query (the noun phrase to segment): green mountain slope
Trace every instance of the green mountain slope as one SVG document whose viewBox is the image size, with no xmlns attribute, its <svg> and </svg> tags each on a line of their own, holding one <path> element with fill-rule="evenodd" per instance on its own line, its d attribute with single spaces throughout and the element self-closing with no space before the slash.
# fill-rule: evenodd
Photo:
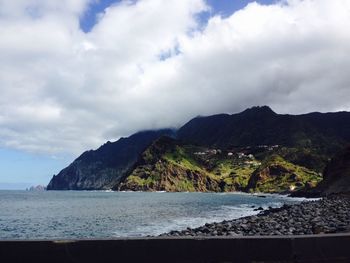
<svg viewBox="0 0 350 263">
<path fill-rule="evenodd" d="M 303 189 L 306 187 L 309 188 L 315 187 L 322 179 L 321 175 L 315 172 L 304 167 L 293 164 L 287 161 L 281 157 L 277 155 L 272 155 L 266 159 L 258 169 L 252 174 L 250 178 L 247 186 L 245 190 L 249 192 L 279 193 L 287 193 Z"/>
<path fill-rule="evenodd" d="M 219 184 L 217 179 L 209 173 L 195 160 L 191 156 L 181 144 L 175 140 L 168 137 L 162 137 L 154 142 L 142 155 L 140 160 L 133 171 L 119 187 L 120 190 L 167 191 L 219 191 Z"/>
<path fill-rule="evenodd" d="M 174 139 L 167 137 L 162 137 L 155 142 L 142 154 L 141 158 L 130 175 L 126 177 L 119 187 L 118 190 L 151 191 L 199 191 L 203 192 L 212 191 L 218 192 L 235 191 L 241 191 L 245 189 L 252 173 L 259 167 L 261 163 L 251 156 L 240 156 L 237 154 L 228 155 L 228 153 L 216 149 L 212 149 L 184 144 Z"/>
</svg>

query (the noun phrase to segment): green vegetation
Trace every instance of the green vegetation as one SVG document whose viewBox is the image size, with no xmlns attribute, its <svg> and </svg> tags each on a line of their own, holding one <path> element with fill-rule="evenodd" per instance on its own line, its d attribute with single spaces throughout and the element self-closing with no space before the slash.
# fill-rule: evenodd
<svg viewBox="0 0 350 263">
<path fill-rule="evenodd" d="M 253 173 L 256 168 L 260 163 L 256 161 L 249 161 L 252 163 L 245 163 L 245 161 L 235 159 L 233 158 L 229 158 L 222 156 L 215 156 L 211 161 L 209 170 L 221 183 L 220 185 L 223 191 L 240 191 L 244 189 L 247 185 L 251 174 Z"/>
<path fill-rule="evenodd" d="M 234 153 L 236 154 L 206 148 L 183 144 L 173 139 L 166 137 L 162 137 L 154 143 L 142 155 L 142 157 L 132 172 L 121 185 L 120 190 L 165 191 L 199 191 L 203 192 L 210 191 L 225 191 L 223 192 L 234 191 L 265 192 L 274 193 L 289 192 L 305 188 L 310 188 L 315 187 L 322 178 L 317 172 L 288 161 L 276 153 L 278 151 L 286 153 L 293 153 L 296 157 L 299 152 L 293 149 L 290 150 L 283 148 L 272 151 L 266 150 L 257 154 L 258 161 L 253 154 Z"/>
<path fill-rule="evenodd" d="M 193 171 L 197 171 L 204 172 L 202 168 L 200 166 L 197 161 L 190 156 L 184 147 L 181 147 L 177 145 L 172 151 L 164 153 L 163 159 L 175 165 L 178 165 L 185 169 L 187 169 Z"/>
<path fill-rule="evenodd" d="M 262 164 L 252 175 L 250 179 L 246 190 L 253 192 L 262 192 L 275 193 L 290 192 L 302 189 L 306 187 L 309 188 L 315 187 L 323 178 L 317 173 L 304 167 L 293 164 L 287 161 L 280 156 L 276 155 L 272 155 L 265 160 Z"/>
<path fill-rule="evenodd" d="M 323 172 L 324 169 L 329 160 L 329 154 L 325 154 L 317 148 L 297 147 L 279 147 L 271 151 L 266 151 L 260 152 L 255 155 L 258 160 L 264 160 L 270 156 L 274 154 L 281 156 L 285 160 L 294 164 L 302 166 L 319 173 Z"/>
<path fill-rule="evenodd" d="M 158 191 L 215 191 L 219 191 L 218 182 L 215 177 L 199 164 L 191 154 L 192 147 L 188 148 L 182 145 L 178 145 L 176 141 L 170 138 L 163 137 L 157 141 L 143 153 L 141 160 L 137 166 L 122 184 L 120 189 Z"/>
</svg>

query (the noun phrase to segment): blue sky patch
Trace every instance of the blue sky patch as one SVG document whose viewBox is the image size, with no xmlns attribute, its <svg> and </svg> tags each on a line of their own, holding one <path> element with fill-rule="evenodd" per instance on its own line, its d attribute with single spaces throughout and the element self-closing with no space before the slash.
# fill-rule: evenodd
<svg viewBox="0 0 350 263">
<path fill-rule="evenodd" d="M 207 0 L 208 5 L 212 8 L 211 12 L 207 12 L 200 14 L 199 18 L 202 23 L 205 24 L 211 16 L 218 15 L 222 15 L 220 16 L 226 17 L 230 15 L 236 11 L 241 9 L 245 7 L 248 3 L 255 2 L 252 0 Z M 81 29 L 85 32 L 89 32 L 97 22 L 98 14 L 102 13 L 105 9 L 114 4 L 122 1 L 120 0 L 100 0 L 98 1 L 94 1 L 89 7 L 80 20 L 80 25 Z M 276 0 L 258 0 L 257 3 L 268 5 L 276 2 Z"/>
</svg>

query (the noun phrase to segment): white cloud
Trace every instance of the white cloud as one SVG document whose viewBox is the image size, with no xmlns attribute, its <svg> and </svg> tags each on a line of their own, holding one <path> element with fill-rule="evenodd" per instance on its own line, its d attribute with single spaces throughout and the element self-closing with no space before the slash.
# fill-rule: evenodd
<svg viewBox="0 0 350 263">
<path fill-rule="evenodd" d="M 99 20 L 90 33 L 83 33 L 79 27 L 79 18 L 88 7 L 90 1 L 26 0 L 10 1 L 0 0 L 0 145 L 29 151 L 52 153 L 72 152 L 76 154 L 86 149 L 96 147 L 106 140 L 116 139 L 142 129 L 178 126 L 194 116 L 224 112 L 235 112 L 250 106 L 266 104 L 271 105 L 276 111 L 299 113 L 310 111 L 350 110 L 350 81 L 348 77 L 350 72 L 350 2 L 346 0 L 290 0 L 267 6 L 254 3 L 226 18 L 218 16 L 211 18 L 204 30 L 199 30 L 198 13 L 209 9 L 203 0 L 180 1 L 176 0 L 143 0 L 136 2 L 127 1 L 111 6 L 99 15 Z"/>
</svg>

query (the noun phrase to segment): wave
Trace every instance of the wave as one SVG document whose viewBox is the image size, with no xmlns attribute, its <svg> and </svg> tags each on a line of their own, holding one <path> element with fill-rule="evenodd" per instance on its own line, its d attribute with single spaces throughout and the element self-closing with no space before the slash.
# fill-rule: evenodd
<svg viewBox="0 0 350 263">
<path fill-rule="evenodd" d="M 261 211 L 255 209 L 261 206 L 264 210 L 270 207 L 276 208 L 283 206 L 284 202 L 280 200 L 273 201 L 269 200 L 267 203 L 256 202 L 256 200 L 251 200 L 252 202 L 235 205 L 222 205 L 212 211 L 208 211 L 203 214 L 194 216 L 185 217 L 183 216 L 171 219 L 164 220 L 160 220 L 156 222 L 150 222 L 146 224 L 139 226 L 134 226 L 131 231 L 116 231 L 112 234 L 116 237 L 132 237 L 151 236 L 155 236 L 172 231 L 180 231 L 185 229 L 189 227 L 192 228 L 196 228 L 201 226 L 207 223 L 220 222 L 227 220 L 232 220 L 240 218 L 249 216 L 256 215 Z"/>
</svg>

